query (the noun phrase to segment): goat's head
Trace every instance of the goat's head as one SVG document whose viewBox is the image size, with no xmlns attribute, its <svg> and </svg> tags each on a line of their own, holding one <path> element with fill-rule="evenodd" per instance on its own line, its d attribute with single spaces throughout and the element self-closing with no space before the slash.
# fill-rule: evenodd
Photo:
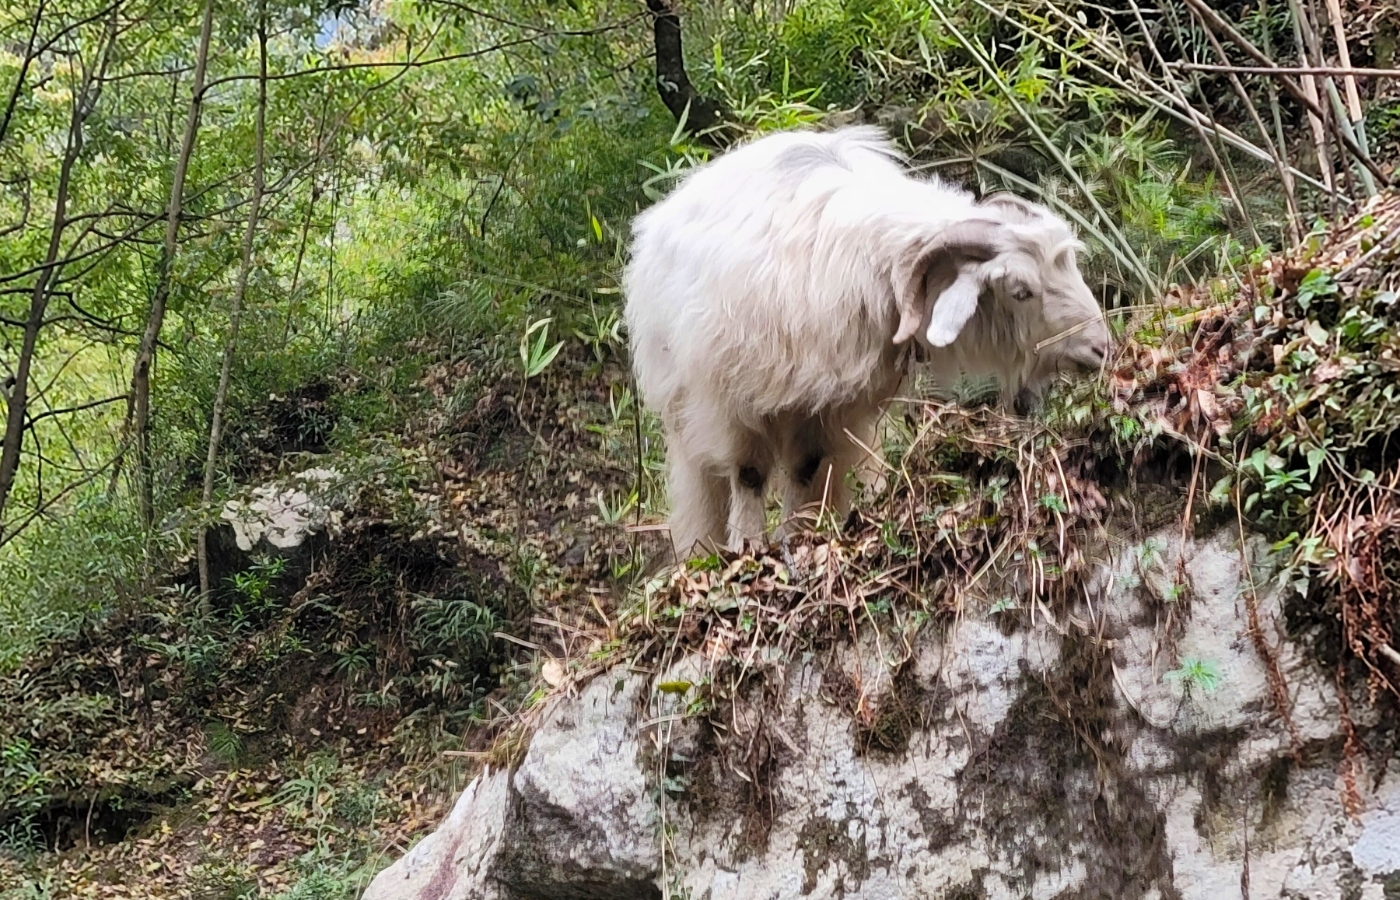
<svg viewBox="0 0 1400 900">
<path fill-rule="evenodd" d="M 894 273 L 896 303 L 900 319 L 894 341 L 899 344 L 913 337 L 934 348 L 947 347 L 966 333 L 978 343 L 978 351 L 997 355 L 1005 364 L 1017 360 L 1007 388 L 1024 393 L 1023 400 L 1036 396 L 1057 373 L 1099 369 L 1111 349 L 1111 334 L 1102 311 L 1080 273 L 1075 256 L 1080 246 L 1068 224 L 1045 208 L 1004 193 L 983 199 L 974 215 L 912 242 L 901 254 Z"/>
</svg>

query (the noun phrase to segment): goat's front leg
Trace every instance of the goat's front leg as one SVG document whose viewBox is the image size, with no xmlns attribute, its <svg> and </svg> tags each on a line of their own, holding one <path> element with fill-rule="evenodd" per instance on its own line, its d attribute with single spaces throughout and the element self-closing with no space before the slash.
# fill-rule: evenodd
<svg viewBox="0 0 1400 900">
<path fill-rule="evenodd" d="M 671 535 L 676 553 L 681 560 L 688 559 L 695 551 L 697 544 L 704 547 L 704 552 L 713 552 L 725 539 L 731 485 L 721 470 L 716 471 L 677 452 L 670 461 L 669 488 L 672 515 L 670 521 Z"/>
<path fill-rule="evenodd" d="M 729 548 L 737 552 L 742 551 L 745 541 L 762 538 L 765 530 L 765 493 L 770 467 L 767 463 L 751 462 L 737 466 L 731 475 L 730 507 L 729 512 Z"/>
</svg>

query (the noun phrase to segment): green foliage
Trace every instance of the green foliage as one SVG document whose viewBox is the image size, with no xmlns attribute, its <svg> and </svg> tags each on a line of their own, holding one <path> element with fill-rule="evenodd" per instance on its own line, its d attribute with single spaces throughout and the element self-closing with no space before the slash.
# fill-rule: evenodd
<svg viewBox="0 0 1400 900">
<path fill-rule="evenodd" d="M 467 648 L 488 646 L 500 624 L 495 614 L 489 609 L 469 599 L 463 598 L 444 598 L 421 596 L 414 599 L 413 606 L 417 613 L 415 629 L 420 641 L 427 647 L 454 647 Z"/>
<path fill-rule="evenodd" d="M 1211 661 L 1195 658 L 1183 658 L 1178 668 L 1165 673 L 1164 678 L 1179 685 L 1187 696 L 1196 692 L 1213 693 L 1219 686 L 1223 677 L 1216 665 Z"/>
<path fill-rule="evenodd" d="M 360 881 L 332 868 L 314 868 L 289 890 L 277 895 L 278 900 L 353 900 L 362 888 Z"/>
<path fill-rule="evenodd" d="M 232 623 L 235 629 L 248 627 L 276 609 L 279 602 L 271 590 L 272 586 L 285 573 L 287 562 L 284 557 L 272 557 L 256 561 L 249 569 L 231 576 L 229 585 L 236 597 L 231 610 Z"/>
<path fill-rule="evenodd" d="M 987 613 L 989 617 L 998 615 L 1002 613 L 1013 611 L 1019 608 L 1015 599 L 1010 597 L 1002 597 L 996 601 L 988 608 Z"/>
<path fill-rule="evenodd" d="M 354 827 L 364 827 L 372 825 L 381 806 L 381 799 L 378 791 L 372 785 L 360 783 L 341 791 L 334 799 L 333 808 L 335 815 Z"/>
<path fill-rule="evenodd" d="M 623 323 L 618 309 L 610 308 L 603 310 L 594 307 L 589 310 L 589 316 L 585 327 L 574 331 L 581 341 L 589 346 L 598 362 L 602 363 L 609 353 L 618 353 L 623 346 L 624 340 L 622 335 Z"/>
<path fill-rule="evenodd" d="M 301 775 L 287 780 L 274 796 L 272 800 L 294 814 L 320 821 L 324 821 L 330 812 L 330 805 L 335 795 L 335 779 L 340 770 L 340 761 L 331 753 L 317 753 L 308 758 L 303 765 Z"/>
<path fill-rule="evenodd" d="M 42 769 L 36 750 L 30 742 L 21 736 L 0 747 L 0 849 L 19 854 L 31 853 L 42 848 L 42 838 L 38 830 L 35 818 L 48 801 L 52 782 L 51 776 Z"/>
<path fill-rule="evenodd" d="M 250 866 L 229 860 L 216 858 L 196 865 L 190 880 L 193 896 L 202 900 L 255 900 L 258 896 L 258 885 Z"/>
<path fill-rule="evenodd" d="M 243 740 L 236 732 L 221 721 L 213 721 L 206 726 L 206 735 L 210 753 L 226 765 L 235 765 L 243 749 Z"/>
<path fill-rule="evenodd" d="M 1376 481 L 1377 448 L 1387 442 L 1393 423 L 1400 414 L 1400 389 L 1393 376 L 1391 357 L 1399 337 L 1393 318 L 1393 300 L 1376 290 L 1341 292 L 1330 272 L 1316 268 L 1305 273 L 1283 309 L 1287 322 L 1279 337 L 1288 337 L 1280 364 L 1271 374 L 1250 376 L 1240 387 L 1247 419 L 1271 430 L 1268 440 L 1260 442 L 1239 460 L 1239 470 L 1248 482 L 1242 487 L 1243 509 L 1255 521 L 1283 534 L 1302 523 L 1319 489 L 1340 479 L 1362 485 Z"/>
<path fill-rule="evenodd" d="M 520 340 L 520 355 L 524 377 L 528 380 L 537 376 L 544 372 L 554 360 L 563 346 L 563 341 L 548 346 L 549 328 L 552 318 L 547 317 L 528 324 Z M 531 342 L 531 335 L 535 335 L 535 340 Z"/>
<path fill-rule="evenodd" d="M 636 506 L 638 499 L 636 489 L 626 493 L 616 492 L 610 497 L 606 497 L 600 492 L 595 498 L 596 505 L 599 513 L 599 517 L 603 524 L 610 527 L 621 525 Z"/>
</svg>

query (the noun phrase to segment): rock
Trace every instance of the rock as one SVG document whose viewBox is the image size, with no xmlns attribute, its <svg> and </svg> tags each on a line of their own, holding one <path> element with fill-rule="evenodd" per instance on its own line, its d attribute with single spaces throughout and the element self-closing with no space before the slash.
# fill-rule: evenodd
<svg viewBox="0 0 1400 900">
<path fill-rule="evenodd" d="M 1361 834 L 1351 849 L 1352 861 L 1364 872 L 1371 876 L 1384 879 L 1389 887 L 1400 889 L 1400 787 L 1391 791 L 1385 804 L 1378 809 L 1363 815 Z"/>
<path fill-rule="evenodd" d="M 640 748 L 636 739 L 637 717 L 649 681 L 643 677 L 616 672 L 592 681 L 575 702 L 559 704 L 533 739 L 512 783 L 516 802 L 511 834 L 498 866 L 498 878 L 526 895 L 627 900 L 661 896 L 652 881 L 660 870 L 659 812 L 641 768 Z"/>
<path fill-rule="evenodd" d="M 655 881 L 660 871 L 659 812 L 642 771 L 639 746 L 635 738 L 640 703 L 650 683 L 644 677 L 619 670 L 591 681 L 578 697 L 555 703 L 532 740 L 522 763 L 515 772 L 489 771 L 476 776 L 440 827 L 372 882 L 363 900 L 524 900 L 528 898 L 576 898 L 580 900 L 660 900 Z"/>
<path fill-rule="evenodd" d="M 244 497 L 226 502 L 219 520 L 206 530 L 210 583 L 218 588 L 227 585 L 231 577 L 246 570 L 261 559 L 276 559 L 282 562 L 282 585 L 291 594 L 303 583 L 338 530 L 354 489 L 333 469 L 313 468 L 296 474 L 286 481 L 257 487 Z"/>
<path fill-rule="evenodd" d="M 1078 623 L 1050 622 L 1041 614 L 1008 634 L 997 617 L 972 606 L 943 632 L 927 628 L 908 651 L 864 637 L 829 657 L 792 660 L 771 669 L 716 728 L 686 712 L 710 665 L 701 654 L 686 655 L 652 679 L 614 669 L 551 706 L 516 772 L 479 775 L 440 828 L 374 881 L 366 900 L 691 897 L 697 900 L 928 898 L 1178 900 L 1239 898 L 1246 869 L 1249 900 L 1383 900 L 1400 890 L 1400 775 L 1383 779 L 1358 822 L 1342 809 L 1340 720 L 1332 680 L 1282 637 L 1280 600 L 1257 570 L 1265 548 L 1249 544 L 1250 569 L 1230 536 L 1183 542 L 1174 526 L 1105 566 L 1098 590 L 1071 614 Z M 1289 730 L 1271 705 L 1278 675 L 1289 693 Z M 1269 660 L 1261 659 L 1245 598 L 1250 597 Z M 665 885 L 660 855 L 663 823 L 666 839 Z"/>
<path fill-rule="evenodd" d="M 504 771 L 485 771 L 477 776 L 463 792 L 446 820 L 391 867 L 378 875 L 364 895 L 364 900 L 496 900 L 504 896 L 490 873 L 505 837 L 510 808 L 510 774 Z"/>
<path fill-rule="evenodd" d="M 289 486 L 267 485 L 254 489 L 248 500 L 227 502 L 220 517 L 232 526 L 239 549 L 247 553 L 263 542 L 278 551 L 298 547 L 311 534 L 338 521 L 339 511 L 334 508 L 325 493 L 339 479 L 339 473 L 328 469 L 315 468 L 294 475 Z"/>
</svg>

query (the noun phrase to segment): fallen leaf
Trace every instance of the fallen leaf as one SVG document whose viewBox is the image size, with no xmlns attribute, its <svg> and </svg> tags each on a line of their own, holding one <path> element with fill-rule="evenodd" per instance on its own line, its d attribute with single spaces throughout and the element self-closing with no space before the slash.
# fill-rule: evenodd
<svg viewBox="0 0 1400 900">
<path fill-rule="evenodd" d="M 1344 369 L 1342 365 L 1334 360 L 1327 360 L 1316 367 L 1313 372 L 1313 378 L 1315 383 L 1325 383 L 1336 379 L 1344 374 Z"/>
</svg>

